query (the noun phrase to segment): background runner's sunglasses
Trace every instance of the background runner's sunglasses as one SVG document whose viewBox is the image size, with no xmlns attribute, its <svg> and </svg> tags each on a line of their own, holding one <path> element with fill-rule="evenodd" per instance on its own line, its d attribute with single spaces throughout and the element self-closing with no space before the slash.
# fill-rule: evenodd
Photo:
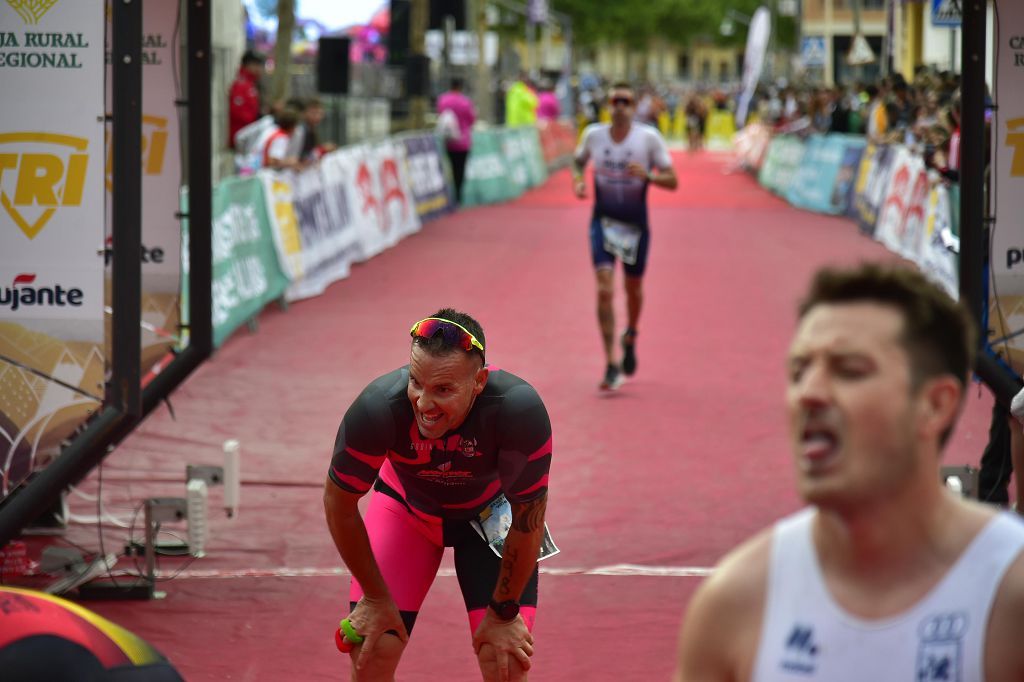
<svg viewBox="0 0 1024 682">
<path fill-rule="evenodd" d="M 632 98 L 622 97 L 615 97 L 610 99 L 610 103 L 614 106 L 632 106 L 633 102 Z"/>
<path fill-rule="evenodd" d="M 410 331 L 411 337 L 432 338 L 440 332 L 447 343 L 459 347 L 468 352 L 476 348 L 483 354 L 484 348 L 472 333 L 457 323 L 439 318 L 426 318 L 413 325 Z"/>
</svg>

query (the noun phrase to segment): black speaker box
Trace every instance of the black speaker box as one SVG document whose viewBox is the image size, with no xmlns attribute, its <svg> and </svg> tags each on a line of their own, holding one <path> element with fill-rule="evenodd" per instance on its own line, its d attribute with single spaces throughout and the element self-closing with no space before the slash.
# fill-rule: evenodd
<svg viewBox="0 0 1024 682">
<path fill-rule="evenodd" d="M 388 51 L 387 64 L 394 66 L 404 66 L 409 55 L 410 23 L 411 4 L 410 0 L 390 0 L 390 26 L 387 38 L 387 47 Z"/>
<path fill-rule="evenodd" d="M 467 20 L 467 9 L 465 0 L 430 0 L 430 9 L 429 24 L 428 28 L 432 30 L 444 30 L 444 17 L 449 16 L 455 17 L 455 30 L 466 30 Z"/>
<path fill-rule="evenodd" d="M 350 48 L 350 39 L 346 37 L 320 37 L 319 42 L 319 51 L 317 61 L 317 88 L 320 93 L 342 95 L 348 94 L 349 90 L 350 66 L 349 60 Z"/>
<path fill-rule="evenodd" d="M 406 95 L 410 97 L 423 96 L 430 96 L 430 58 L 425 55 L 410 55 L 407 60 L 406 79 Z"/>
</svg>

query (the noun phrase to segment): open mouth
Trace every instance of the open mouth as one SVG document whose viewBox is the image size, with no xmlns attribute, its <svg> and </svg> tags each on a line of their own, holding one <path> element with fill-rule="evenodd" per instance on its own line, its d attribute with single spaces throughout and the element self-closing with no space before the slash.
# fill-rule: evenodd
<svg viewBox="0 0 1024 682">
<path fill-rule="evenodd" d="M 837 452 L 839 440 L 834 430 L 827 426 L 820 424 L 809 424 L 801 431 L 800 444 L 800 452 L 805 459 L 811 462 L 819 462 L 827 459 Z"/>
<path fill-rule="evenodd" d="M 428 426 L 428 427 L 436 425 L 443 417 L 443 413 L 438 413 L 429 415 L 425 413 L 420 413 L 419 417 L 424 426 Z"/>
</svg>

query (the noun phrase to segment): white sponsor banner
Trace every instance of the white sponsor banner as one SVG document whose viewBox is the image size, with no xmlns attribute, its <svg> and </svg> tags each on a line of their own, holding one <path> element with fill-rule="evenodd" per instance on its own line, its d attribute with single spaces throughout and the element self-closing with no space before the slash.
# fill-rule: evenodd
<svg viewBox="0 0 1024 682">
<path fill-rule="evenodd" d="M 351 209 L 359 231 L 360 257 L 365 260 L 398 243 L 402 238 L 421 229 L 421 223 L 415 207 L 407 173 L 403 145 L 386 141 L 371 145 L 362 145 L 352 149 L 356 164 Z"/>
<path fill-rule="evenodd" d="M 297 220 L 303 256 L 304 276 L 291 284 L 285 294 L 289 301 L 319 295 L 332 283 L 348 276 L 351 264 L 357 254 L 358 234 L 349 209 L 348 188 L 351 171 L 342 154 L 336 153 L 325 158 L 316 167 L 305 170 L 293 176 L 293 207 Z"/>
<path fill-rule="evenodd" d="M 290 173 L 277 173 L 267 170 L 262 170 L 257 175 L 263 184 L 268 216 L 271 222 L 274 241 L 281 268 L 292 283 L 304 277 L 306 271 L 298 223 L 293 206 L 294 191 Z"/>
<path fill-rule="evenodd" d="M 959 299 L 959 276 L 957 255 L 947 246 L 952 243 L 951 210 L 948 189 L 939 181 L 934 184 L 929 196 L 926 224 L 922 236 L 919 265 L 925 273 L 942 286 L 953 299 Z"/>
<path fill-rule="evenodd" d="M 13 321 L 59 338 L 86 341 L 103 341 L 103 263 L 96 251 L 104 236 L 103 159 L 104 0 L 66 0 L 54 3 L 0 3 L 0 93 L 4 93 L 0 121 L 0 321 Z"/>
<path fill-rule="evenodd" d="M 999 295 L 1024 295 L 1024 174 L 1024 36 L 1024 3 L 1019 0 L 996 0 L 999 20 L 997 55 L 997 65 L 994 98 L 1000 105 L 994 117 L 992 138 L 995 175 L 995 221 L 992 249 L 992 268 L 995 281 L 995 288 Z"/>
<path fill-rule="evenodd" d="M 143 290 L 148 293 L 179 293 L 181 227 L 176 215 L 181 177 L 178 111 L 175 102 L 177 95 L 174 51 L 179 17 L 177 2 L 144 2 L 143 9 L 142 65 L 142 254 Z M 108 222 L 112 217 L 110 206 L 112 186 L 112 137 L 108 126 L 106 149 L 105 183 L 107 190 Z M 113 77 L 108 65 L 106 101 L 107 111 L 112 112 L 113 94 Z M 106 263 L 110 265 L 111 229 L 109 225 L 104 246 L 107 254 Z M 107 52 L 113 48 L 110 28 L 111 14 L 108 10 Z"/>
<path fill-rule="evenodd" d="M 919 261 L 919 251 L 925 224 L 928 197 L 930 190 L 928 178 L 922 159 L 903 147 L 897 147 L 895 151 L 886 194 L 880 209 L 874 237 L 891 250 L 910 260 Z"/>
</svg>

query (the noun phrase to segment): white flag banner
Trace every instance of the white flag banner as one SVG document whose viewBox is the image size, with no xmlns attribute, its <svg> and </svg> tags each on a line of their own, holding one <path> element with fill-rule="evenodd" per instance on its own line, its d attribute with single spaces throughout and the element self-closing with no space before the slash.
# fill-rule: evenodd
<svg viewBox="0 0 1024 682">
<path fill-rule="evenodd" d="M 1024 295 L 1024 174 L 1024 44 L 1020 38 L 1024 33 L 1024 3 L 1019 0 L 996 0 L 999 20 L 996 75 L 994 96 L 998 106 L 992 125 L 992 138 L 995 178 L 994 183 L 995 224 L 993 230 L 992 257 L 992 270 L 998 295 Z"/>
<path fill-rule="evenodd" d="M 96 252 L 103 239 L 103 138 L 104 37 L 103 0 L 85 0 L 53 3 L 0 3 L 0 22 L 4 51 L 0 53 L 0 93 L 4 93 L 0 132 L 0 321 L 12 321 L 62 340 L 103 341 L 103 258 Z"/>
<path fill-rule="evenodd" d="M 762 73 L 766 54 L 771 32 L 771 11 L 762 5 L 755 11 L 749 26 L 744 61 L 742 84 L 742 91 L 738 102 L 736 114 L 736 129 L 742 128 L 745 123 L 751 101 Z"/>
</svg>

